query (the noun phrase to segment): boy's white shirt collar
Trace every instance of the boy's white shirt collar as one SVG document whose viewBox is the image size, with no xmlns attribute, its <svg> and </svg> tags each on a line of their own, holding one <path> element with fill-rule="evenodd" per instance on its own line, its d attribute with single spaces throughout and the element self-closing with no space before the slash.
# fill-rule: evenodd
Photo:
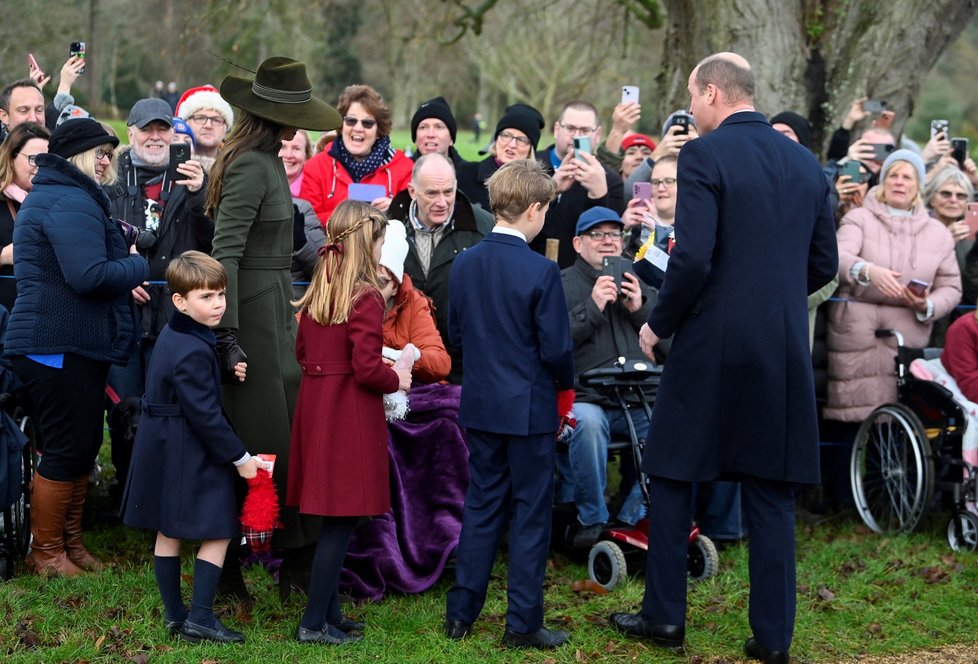
<svg viewBox="0 0 978 664">
<path fill-rule="evenodd" d="M 492 230 L 492 232 L 504 234 L 513 236 L 517 237 L 521 239 L 525 242 L 527 242 L 526 236 L 520 231 L 516 229 L 510 227 L 502 226 L 497 223 Z"/>
</svg>

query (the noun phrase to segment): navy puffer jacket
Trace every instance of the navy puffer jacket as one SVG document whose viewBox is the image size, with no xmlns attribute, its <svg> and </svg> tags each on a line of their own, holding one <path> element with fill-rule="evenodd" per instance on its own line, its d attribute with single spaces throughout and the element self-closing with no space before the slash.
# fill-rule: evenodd
<svg viewBox="0 0 978 664">
<path fill-rule="evenodd" d="M 108 198 L 96 182 L 59 156 L 44 153 L 36 158 L 39 168 L 31 190 L 17 216 L 14 233 L 14 266 L 18 295 L 8 326 L 5 342 L 5 355 L 50 354 L 72 353 L 96 360 L 125 365 L 137 344 L 135 310 L 130 291 L 148 278 L 148 264 L 143 257 L 129 254 L 122 232 L 110 217 Z"/>
</svg>

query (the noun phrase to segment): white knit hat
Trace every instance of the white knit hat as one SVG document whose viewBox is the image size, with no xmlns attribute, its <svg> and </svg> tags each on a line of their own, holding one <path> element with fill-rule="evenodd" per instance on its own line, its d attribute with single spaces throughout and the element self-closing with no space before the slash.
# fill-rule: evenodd
<svg viewBox="0 0 978 664">
<path fill-rule="evenodd" d="M 220 94 L 216 88 L 210 85 L 206 85 L 188 89 L 181 97 L 178 103 L 176 116 L 186 120 L 195 113 L 203 109 L 214 109 L 223 116 L 229 129 L 233 123 L 234 117 L 232 107 Z"/>
<path fill-rule="evenodd" d="M 409 250 L 405 228 L 402 222 L 398 220 L 390 220 L 388 224 L 385 238 L 379 263 L 390 270 L 399 284 L 403 281 L 404 263 Z"/>
</svg>

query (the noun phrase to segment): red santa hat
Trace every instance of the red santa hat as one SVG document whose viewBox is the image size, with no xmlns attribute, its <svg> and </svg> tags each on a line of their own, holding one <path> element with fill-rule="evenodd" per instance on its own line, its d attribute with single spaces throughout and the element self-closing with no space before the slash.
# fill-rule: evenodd
<svg viewBox="0 0 978 664">
<path fill-rule="evenodd" d="M 186 120 L 195 113 L 203 109 L 213 109 L 219 112 L 224 118 L 229 128 L 233 124 L 234 116 L 232 108 L 213 85 L 204 85 L 188 89 L 181 97 L 176 108 L 176 115 Z"/>
</svg>

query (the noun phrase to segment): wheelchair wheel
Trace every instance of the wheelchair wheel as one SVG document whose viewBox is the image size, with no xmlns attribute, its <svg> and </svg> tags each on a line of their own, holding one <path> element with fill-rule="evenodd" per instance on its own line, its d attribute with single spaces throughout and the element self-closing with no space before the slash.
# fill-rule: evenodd
<svg viewBox="0 0 978 664">
<path fill-rule="evenodd" d="M 589 578 L 597 583 L 607 590 L 613 590 L 627 575 L 627 566 L 624 553 L 619 545 L 612 541 L 604 540 L 595 543 L 590 550 L 588 562 L 588 570 Z"/>
<path fill-rule="evenodd" d="M 713 541 L 700 533 L 689 545 L 687 556 L 687 568 L 689 579 L 693 581 L 701 581 L 716 575 L 719 568 L 719 556 Z"/>
<path fill-rule="evenodd" d="M 948 523 L 947 530 L 947 540 L 950 547 L 953 551 L 962 551 L 973 552 L 978 550 L 978 516 L 966 510 L 961 510 L 954 513 Z"/>
<path fill-rule="evenodd" d="M 920 420 L 913 411 L 901 404 L 887 404 L 874 410 L 859 428 L 852 450 L 850 472 L 853 495 L 859 515 L 869 528 L 878 533 L 909 533 L 918 525 L 933 496 L 935 485 L 931 446 Z"/>
</svg>

